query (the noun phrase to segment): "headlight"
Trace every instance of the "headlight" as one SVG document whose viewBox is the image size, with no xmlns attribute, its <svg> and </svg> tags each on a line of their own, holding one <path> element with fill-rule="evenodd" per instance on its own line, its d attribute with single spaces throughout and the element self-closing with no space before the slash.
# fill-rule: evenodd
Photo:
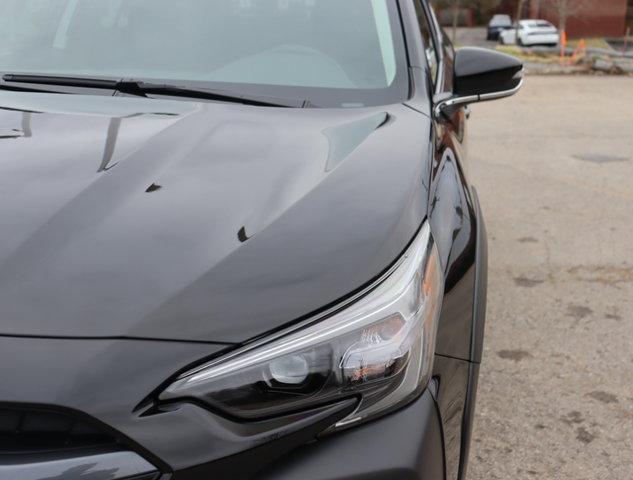
<svg viewBox="0 0 633 480">
<path fill-rule="evenodd" d="M 165 401 L 192 398 L 233 417 L 248 420 L 257 420 L 337 401 L 343 398 L 356 397 L 360 400 L 356 411 L 337 425 L 339 427 L 385 413 L 415 398 L 425 388 L 432 370 L 437 324 L 443 293 L 444 281 L 436 248 L 431 237 L 429 227 L 425 225 L 404 255 L 383 279 L 359 300 L 333 314 L 271 339 L 266 340 L 204 365 L 181 376 L 161 394 L 160 399 Z"/>
</svg>

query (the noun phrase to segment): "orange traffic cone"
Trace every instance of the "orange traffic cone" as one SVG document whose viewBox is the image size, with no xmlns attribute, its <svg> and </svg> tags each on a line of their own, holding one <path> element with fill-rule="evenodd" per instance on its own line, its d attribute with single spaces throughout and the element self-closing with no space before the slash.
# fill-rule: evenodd
<svg viewBox="0 0 633 480">
<path fill-rule="evenodd" d="M 576 61 L 578 57 L 587 55 L 586 54 L 586 43 L 584 39 L 581 39 L 576 49 L 575 49 L 569 62 L 570 65 L 573 65 Z"/>
</svg>

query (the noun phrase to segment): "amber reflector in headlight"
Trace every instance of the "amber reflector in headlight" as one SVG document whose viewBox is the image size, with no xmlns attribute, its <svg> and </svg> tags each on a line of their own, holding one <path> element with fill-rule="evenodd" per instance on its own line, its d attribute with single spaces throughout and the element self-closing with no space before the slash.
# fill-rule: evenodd
<svg viewBox="0 0 633 480">
<path fill-rule="evenodd" d="M 388 273 L 359 299 L 328 317 L 310 322 L 292 331 L 261 342 L 209 363 L 181 376 L 161 394 L 160 399 L 169 401 L 191 397 L 233 417 L 249 420 L 271 417 L 354 396 L 359 397 L 359 406 L 351 416 L 339 423 L 339 427 L 384 413 L 402 405 L 419 395 L 427 384 L 432 368 L 436 332 L 444 281 L 437 252 L 428 225 L 425 225 L 402 257 Z"/>
</svg>

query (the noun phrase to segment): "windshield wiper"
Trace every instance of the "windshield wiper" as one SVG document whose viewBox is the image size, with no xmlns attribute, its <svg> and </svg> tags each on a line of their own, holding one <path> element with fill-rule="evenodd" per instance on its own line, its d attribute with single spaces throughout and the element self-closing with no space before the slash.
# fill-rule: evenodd
<svg viewBox="0 0 633 480">
<path fill-rule="evenodd" d="M 251 96 L 225 91 L 200 88 L 193 88 L 174 85 L 152 83 L 134 79 L 124 80 L 115 80 L 92 78 L 39 75 L 4 74 L 1 79 L 7 83 L 14 83 L 72 87 L 112 90 L 121 93 L 144 97 L 152 94 L 159 95 L 183 97 L 244 104 L 256 106 L 282 107 L 289 108 L 307 108 L 311 103 L 307 100 L 292 100 L 269 97 Z"/>
</svg>

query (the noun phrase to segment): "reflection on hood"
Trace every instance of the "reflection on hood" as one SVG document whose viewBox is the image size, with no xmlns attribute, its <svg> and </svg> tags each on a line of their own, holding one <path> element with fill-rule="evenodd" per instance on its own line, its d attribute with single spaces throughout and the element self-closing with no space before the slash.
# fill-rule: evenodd
<svg viewBox="0 0 633 480">
<path fill-rule="evenodd" d="M 232 342 L 241 342 L 292 321 L 333 302 L 367 283 L 395 261 L 421 223 L 426 211 L 429 160 L 418 138 L 428 138 L 429 119 L 403 106 L 342 110 L 262 108 L 230 104 L 200 103 L 133 98 L 0 92 L 0 133 L 15 132 L 0 139 L 0 301 L 3 306 L 0 334 L 84 337 L 133 337 Z"/>
</svg>

